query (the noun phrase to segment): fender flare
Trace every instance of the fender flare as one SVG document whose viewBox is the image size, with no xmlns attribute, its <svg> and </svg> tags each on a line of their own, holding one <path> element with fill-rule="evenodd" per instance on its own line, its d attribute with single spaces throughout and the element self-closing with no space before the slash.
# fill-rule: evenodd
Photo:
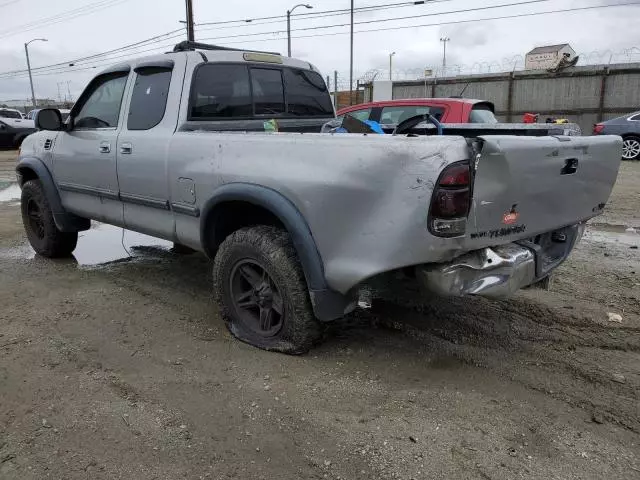
<svg viewBox="0 0 640 480">
<path fill-rule="evenodd" d="M 239 182 L 223 185 L 215 190 L 212 195 L 204 204 L 202 209 L 200 233 L 201 237 L 201 244 L 209 257 L 214 258 L 216 246 L 210 247 L 207 228 L 216 206 L 224 202 L 233 201 L 241 201 L 253 204 L 269 211 L 279 219 L 290 235 L 302 266 L 307 283 L 314 312 L 317 318 L 324 321 L 329 321 L 342 317 L 356 307 L 355 291 L 345 295 L 331 290 L 327 284 L 324 274 L 324 265 L 309 226 L 304 217 L 294 204 L 282 194 L 268 187 L 255 184 Z"/>
<path fill-rule="evenodd" d="M 59 193 L 52 176 L 49 170 L 41 159 L 33 157 L 25 157 L 21 159 L 16 167 L 16 171 L 20 188 L 25 182 L 24 178 L 28 176 L 26 172 L 29 170 L 33 171 L 41 183 L 50 205 L 56 226 L 60 231 L 67 232 L 76 232 L 90 229 L 90 220 L 75 215 L 66 211 L 62 205 Z"/>
<path fill-rule="evenodd" d="M 270 188 L 255 184 L 243 183 L 230 183 L 217 188 L 203 206 L 202 210 L 201 235 L 201 243 L 211 257 L 213 252 L 207 250 L 208 241 L 206 227 L 216 206 L 224 202 L 233 201 L 243 201 L 264 208 L 274 214 L 282 223 L 289 233 L 303 268 L 309 287 L 313 289 L 322 289 L 327 288 L 322 260 L 317 248 L 310 229 L 305 219 L 293 203 L 280 193 Z"/>
</svg>

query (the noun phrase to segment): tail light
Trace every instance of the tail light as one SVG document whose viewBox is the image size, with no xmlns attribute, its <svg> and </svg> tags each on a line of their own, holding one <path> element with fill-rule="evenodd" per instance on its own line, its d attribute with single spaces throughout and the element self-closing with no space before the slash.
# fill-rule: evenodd
<svg viewBox="0 0 640 480">
<path fill-rule="evenodd" d="M 604 124 L 595 124 L 593 128 L 593 133 L 594 135 L 598 135 L 602 133 L 604 129 Z"/>
<path fill-rule="evenodd" d="M 435 236 L 446 237 L 459 236 L 464 234 L 471 200 L 471 175 L 469 163 L 465 161 L 452 164 L 446 167 L 439 177 L 438 182 L 434 190 L 430 207 L 429 218 L 429 229 Z"/>
</svg>

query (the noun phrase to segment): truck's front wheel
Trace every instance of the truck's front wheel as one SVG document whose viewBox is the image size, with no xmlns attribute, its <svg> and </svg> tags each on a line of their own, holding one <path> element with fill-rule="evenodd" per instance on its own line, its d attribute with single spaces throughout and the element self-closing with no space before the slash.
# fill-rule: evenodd
<svg viewBox="0 0 640 480">
<path fill-rule="evenodd" d="M 270 226 L 257 226 L 241 229 L 231 234 L 220 246 L 214 260 L 213 276 L 216 299 L 222 316 L 231 333 L 239 339 L 260 348 L 292 354 L 306 353 L 321 336 L 321 323 L 314 317 L 304 276 L 289 236 L 285 231 Z"/>
<path fill-rule="evenodd" d="M 21 208 L 23 223 L 27 237 L 33 249 L 40 255 L 51 258 L 55 258 L 69 256 L 76 247 L 78 236 L 77 232 L 63 232 L 58 229 L 55 223 L 49 202 L 39 180 L 29 180 L 22 186 L 21 201 Z"/>
</svg>

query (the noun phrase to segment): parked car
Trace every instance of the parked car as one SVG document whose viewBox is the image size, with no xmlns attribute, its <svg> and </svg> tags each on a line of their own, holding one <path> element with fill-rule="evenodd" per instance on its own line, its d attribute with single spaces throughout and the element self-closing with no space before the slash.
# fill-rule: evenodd
<svg viewBox="0 0 640 480">
<path fill-rule="evenodd" d="M 622 116 L 603 122 L 594 125 L 593 131 L 594 135 L 620 135 L 623 139 L 623 145 L 622 160 L 640 160 L 640 111 L 633 113 Z"/>
<path fill-rule="evenodd" d="M 420 99 L 406 99 L 371 102 L 342 108 L 337 113 L 338 120 L 347 113 L 360 120 L 371 120 L 379 123 L 385 131 L 390 131 L 403 121 L 417 115 L 430 114 L 442 123 L 458 124 L 467 123 L 493 124 L 498 122 L 494 114 L 495 110 L 494 103 L 483 100 L 456 98 L 424 98 Z"/>
<path fill-rule="evenodd" d="M 531 136 L 564 135 L 578 136 L 582 134 L 578 124 L 519 123 L 499 123 L 495 115 L 495 108 L 493 103 L 485 100 L 458 98 L 420 98 L 418 99 L 405 99 L 371 102 L 343 108 L 338 111 L 336 120 L 331 125 L 338 123 L 348 114 L 362 121 L 369 120 L 379 123 L 384 133 L 392 133 L 398 125 L 404 121 L 416 116 L 429 114 L 444 125 L 448 134 L 453 135 L 459 134 L 464 135 L 502 134 Z M 415 127 L 412 133 L 419 134 L 435 134 L 434 127 L 426 122 Z"/>
<path fill-rule="evenodd" d="M 10 118 L 0 118 L 0 147 L 8 148 L 13 148 L 21 146 L 22 143 L 26 137 L 36 131 L 33 121 Z"/>
<path fill-rule="evenodd" d="M 0 118 L 21 119 L 25 118 L 19 110 L 7 108 L 0 108 Z"/>
<path fill-rule="evenodd" d="M 145 233 L 203 252 L 212 259 L 215 297 L 228 328 L 239 339 L 265 349 L 293 353 L 305 352 L 321 337 L 322 323 L 338 319 L 356 308 L 359 287 L 374 276 L 406 272 L 430 292 L 447 295 L 508 296 L 520 288 L 545 278 L 567 257 L 584 230 L 584 222 L 603 211 L 617 177 L 622 146 L 620 137 L 534 137 L 501 135 L 420 137 L 350 134 L 297 133 L 317 129 L 335 115 L 323 77 L 309 62 L 265 52 L 254 52 L 183 42 L 170 53 L 122 62 L 95 77 L 81 95 L 65 125 L 57 109 L 42 109 L 35 118 L 39 131 L 25 139 L 17 168 L 24 226 L 30 243 L 38 254 L 48 257 L 68 256 L 75 249 L 79 231 L 88 230 L 92 219 Z"/>
<path fill-rule="evenodd" d="M 60 111 L 63 122 L 66 121 L 69 115 L 70 111 L 69 109 L 57 109 Z M 34 120 L 36 113 L 41 109 L 34 109 L 30 111 L 29 111 L 26 117 L 28 119 Z"/>
</svg>

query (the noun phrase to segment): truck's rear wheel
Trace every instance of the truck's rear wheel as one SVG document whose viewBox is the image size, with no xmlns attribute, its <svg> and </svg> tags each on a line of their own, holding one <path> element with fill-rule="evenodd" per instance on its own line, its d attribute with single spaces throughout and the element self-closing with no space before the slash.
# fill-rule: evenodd
<svg viewBox="0 0 640 480">
<path fill-rule="evenodd" d="M 306 353 L 321 336 L 321 324 L 315 317 L 311 306 L 305 278 L 288 234 L 277 228 L 266 226 L 257 226 L 241 229 L 231 234 L 220 246 L 214 260 L 213 276 L 216 299 L 222 316 L 231 333 L 239 339 L 260 348 L 292 354 Z"/>
<path fill-rule="evenodd" d="M 51 258 L 55 258 L 69 256 L 76 247 L 78 236 L 77 232 L 61 232 L 56 226 L 47 197 L 39 180 L 29 180 L 22 186 L 21 201 L 21 209 L 23 222 L 27 237 L 33 249 L 40 255 Z"/>
</svg>

